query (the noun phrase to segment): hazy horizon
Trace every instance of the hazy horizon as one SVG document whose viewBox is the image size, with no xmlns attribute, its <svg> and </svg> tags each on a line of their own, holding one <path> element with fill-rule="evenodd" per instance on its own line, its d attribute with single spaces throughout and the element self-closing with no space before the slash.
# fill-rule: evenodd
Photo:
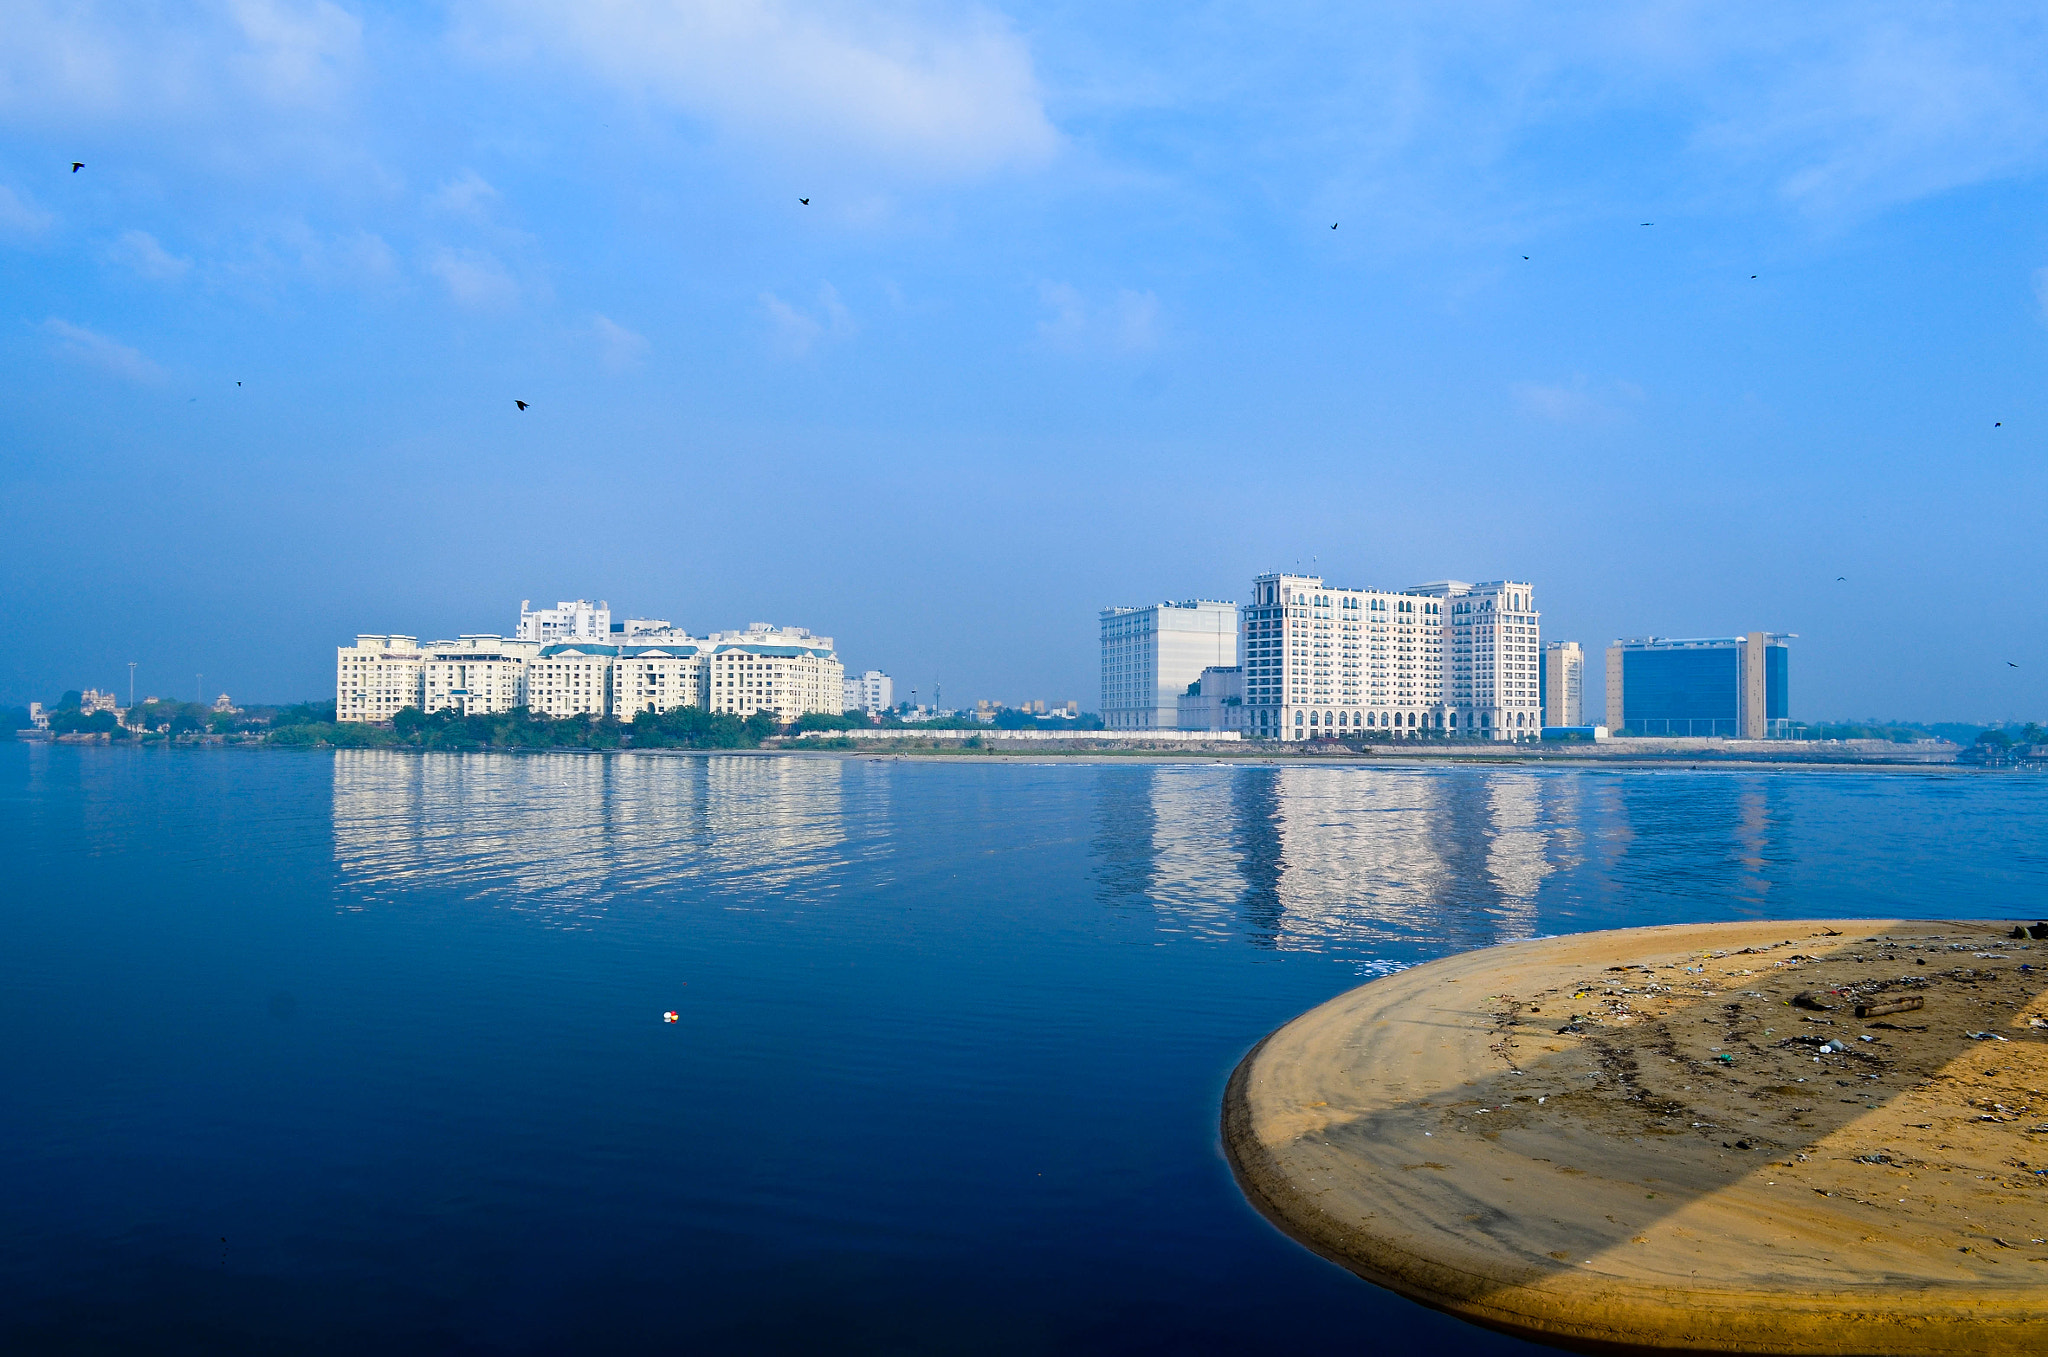
<svg viewBox="0 0 2048 1357">
<path fill-rule="evenodd" d="M 442 6 L 242 0 L 158 12 L 17 0 L 0 60 L 0 273 L 8 292 L 0 414 L 10 506 L 0 618 L 22 640 L 0 667 L 0 702 L 95 686 L 149 693 L 279 701 L 332 696 L 333 648 L 359 632 L 510 631 L 520 602 L 586 597 L 703 632 L 765 620 L 833 635 L 849 670 L 885 669 L 901 696 L 1098 701 L 1096 612 L 1106 605 L 1243 596 L 1254 573 L 1285 566 L 1377 588 L 1442 578 L 1533 580 L 1545 639 L 1581 641 L 1597 718 L 1603 647 L 1616 636 L 1791 632 L 1795 719 L 2039 720 L 2048 644 L 2002 616 L 2044 555 L 2026 506 L 2042 498 L 2048 315 L 2048 18 L 2018 4 L 1937 13 L 1918 6 L 1269 7 L 1164 13 L 1139 5 L 461 1 Z"/>
</svg>

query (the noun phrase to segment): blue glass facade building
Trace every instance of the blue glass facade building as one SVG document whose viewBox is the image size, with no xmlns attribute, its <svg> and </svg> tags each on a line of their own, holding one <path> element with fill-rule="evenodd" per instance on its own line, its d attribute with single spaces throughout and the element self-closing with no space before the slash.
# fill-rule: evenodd
<svg viewBox="0 0 2048 1357">
<path fill-rule="evenodd" d="M 1752 633 L 1747 636 L 1677 640 L 1661 638 L 1621 641 L 1611 647 L 1608 670 L 1610 723 L 1621 733 L 1639 736 L 1769 738 L 1785 735 L 1789 722 L 1789 635 L 1776 633 Z"/>
</svg>

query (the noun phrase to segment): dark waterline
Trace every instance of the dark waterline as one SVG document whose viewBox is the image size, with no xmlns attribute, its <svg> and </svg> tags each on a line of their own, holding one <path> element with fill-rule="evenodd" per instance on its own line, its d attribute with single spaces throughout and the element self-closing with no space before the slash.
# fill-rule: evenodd
<svg viewBox="0 0 2048 1357">
<path fill-rule="evenodd" d="M 1456 950 L 1545 933 L 1683 920 L 1838 915 L 2039 916 L 2048 783 L 1975 775 L 894 762 L 818 758 L 158 751 L 0 745 L 0 831 L 9 881 L 0 910 L 0 1350 L 11 1352 L 1251 1351 L 1309 1347 L 1536 1351 L 1409 1305 L 1321 1262 L 1274 1232 L 1241 1201 L 1217 1145 L 1217 1102 L 1230 1068 L 1271 1027 L 1368 977 Z"/>
</svg>

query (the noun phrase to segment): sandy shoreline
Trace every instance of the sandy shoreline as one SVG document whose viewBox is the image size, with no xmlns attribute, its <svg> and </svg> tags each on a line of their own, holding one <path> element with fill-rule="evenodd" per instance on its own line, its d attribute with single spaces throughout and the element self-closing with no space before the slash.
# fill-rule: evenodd
<svg viewBox="0 0 2048 1357">
<path fill-rule="evenodd" d="M 2047 942 L 2005 937 L 2010 925 L 1853 920 L 1675 926 L 1546 939 L 1480 950 L 1403 972 L 1344 994 L 1271 1034 L 1240 1063 L 1225 1096 L 1223 1142 L 1246 1196 L 1288 1234 L 1370 1280 L 1486 1325 L 1585 1350 L 1845 1354 L 2034 1353 L 2048 1337 L 2048 1061 Z M 1921 998 L 1921 1010 L 1856 1020 L 1853 1003 Z M 1792 1007 L 1794 994 L 1818 990 L 1825 1008 Z"/>
</svg>

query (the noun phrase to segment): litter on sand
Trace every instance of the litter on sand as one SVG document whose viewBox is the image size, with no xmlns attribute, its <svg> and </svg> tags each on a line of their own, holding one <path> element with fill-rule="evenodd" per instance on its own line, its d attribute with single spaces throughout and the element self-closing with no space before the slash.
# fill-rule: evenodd
<svg viewBox="0 0 2048 1357">
<path fill-rule="evenodd" d="M 1968 1031 L 1965 1035 L 1972 1039 L 1981 1040 L 2007 1041 L 2007 1038 L 1996 1033 L 1985 1031 Z"/>
</svg>

